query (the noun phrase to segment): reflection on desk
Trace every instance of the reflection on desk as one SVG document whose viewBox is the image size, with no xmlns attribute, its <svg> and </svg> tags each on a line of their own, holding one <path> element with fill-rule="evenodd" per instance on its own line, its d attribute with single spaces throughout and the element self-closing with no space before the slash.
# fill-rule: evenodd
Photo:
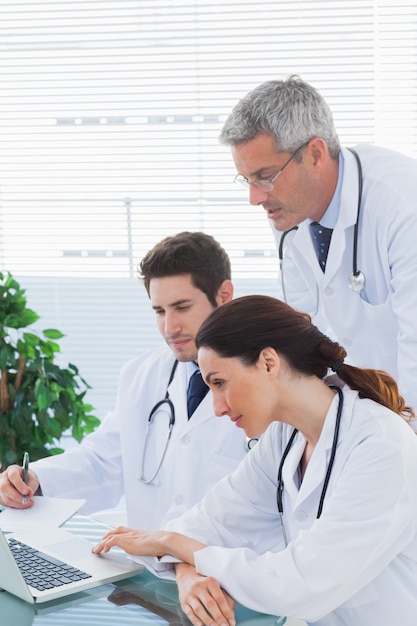
<svg viewBox="0 0 417 626">
<path fill-rule="evenodd" d="M 144 573 L 114 584 L 106 585 L 62 599 L 38 605 L 31 605 L 22 601 L 6 592 L 0 592 L 0 606 L 1 626 L 92 626 L 144 626 L 189 626 L 190 622 L 180 608 L 176 584 L 170 581 L 162 580 L 145 571 Z M 80 535 L 93 543 L 97 542 L 107 530 L 106 526 L 83 516 L 77 515 L 64 525 L 66 529 Z M 235 611 L 238 626 L 284 626 L 286 619 L 257 613 L 238 605 Z"/>
</svg>

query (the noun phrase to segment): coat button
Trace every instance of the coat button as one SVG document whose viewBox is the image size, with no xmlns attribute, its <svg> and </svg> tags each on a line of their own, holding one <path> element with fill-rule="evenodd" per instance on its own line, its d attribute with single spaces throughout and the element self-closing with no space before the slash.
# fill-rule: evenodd
<svg viewBox="0 0 417 626">
<path fill-rule="evenodd" d="M 301 522 L 305 522 L 308 518 L 308 513 L 304 511 L 299 511 L 296 513 L 296 517 L 297 521 Z"/>
<path fill-rule="evenodd" d="M 181 495 L 177 495 L 175 499 L 175 504 L 179 506 L 183 503 L 183 497 Z"/>
<path fill-rule="evenodd" d="M 182 442 L 184 445 L 188 445 L 190 442 L 190 437 L 187 435 L 186 435 L 182 438 Z"/>
</svg>

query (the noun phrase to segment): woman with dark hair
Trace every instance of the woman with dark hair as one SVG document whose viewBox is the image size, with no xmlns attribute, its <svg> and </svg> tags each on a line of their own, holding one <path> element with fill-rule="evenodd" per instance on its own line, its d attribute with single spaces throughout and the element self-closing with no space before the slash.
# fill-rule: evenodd
<svg viewBox="0 0 417 626">
<path fill-rule="evenodd" d="M 185 592 L 178 577 L 182 607 L 194 625 L 234 623 L 227 594 L 240 603 L 260 612 L 301 618 L 316 626 L 378 626 L 392 624 L 415 626 L 417 610 L 417 438 L 407 422 L 415 418 L 413 410 L 406 406 L 394 379 L 382 371 L 357 368 L 344 362 L 346 350 L 321 333 L 311 322 L 308 316 L 275 299 L 265 296 L 245 296 L 217 308 L 202 325 L 197 337 L 199 364 L 204 377 L 212 392 L 216 415 L 226 415 L 251 438 L 261 438 L 234 473 L 217 484 L 201 502 L 177 520 L 171 521 L 166 531 L 148 532 L 121 528 L 109 533 L 95 550 L 106 551 L 116 544 L 132 554 L 158 556 L 171 555 L 184 562 L 177 568 L 194 566 L 199 574 L 206 577 L 204 585 L 195 573 L 196 583 Z M 332 369 L 342 385 L 330 386 L 325 379 Z"/>
</svg>

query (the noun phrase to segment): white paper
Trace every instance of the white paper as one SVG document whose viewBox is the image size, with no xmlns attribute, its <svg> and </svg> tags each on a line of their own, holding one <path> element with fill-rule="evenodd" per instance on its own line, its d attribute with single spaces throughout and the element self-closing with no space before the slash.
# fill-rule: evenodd
<svg viewBox="0 0 417 626">
<path fill-rule="evenodd" d="M 58 527 L 63 524 L 78 511 L 85 502 L 85 499 L 70 499 L 56 498 L 41 496 L 33 496 L 34 505 L 27 509 L 6 508 L 0 514 L 0 527 L 3 531 L 10 532 L 32 528 L 39 526 L 49 526 Z"/>
</svg>

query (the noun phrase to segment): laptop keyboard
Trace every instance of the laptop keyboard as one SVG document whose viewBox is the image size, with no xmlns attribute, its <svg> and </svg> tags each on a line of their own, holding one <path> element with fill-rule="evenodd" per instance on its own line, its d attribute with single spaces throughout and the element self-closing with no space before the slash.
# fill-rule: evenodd
<svg viewBox="0 0 417 626">
<path fill-rule="evenodd" d="M 40 591 L 62 586 L 77 581 L 89 578 L 92 576 L 49 555 L 39 551 L 15 539 L 9 538 L 9 546 L 26 583 L 32 587 Z"/>
</svg>

